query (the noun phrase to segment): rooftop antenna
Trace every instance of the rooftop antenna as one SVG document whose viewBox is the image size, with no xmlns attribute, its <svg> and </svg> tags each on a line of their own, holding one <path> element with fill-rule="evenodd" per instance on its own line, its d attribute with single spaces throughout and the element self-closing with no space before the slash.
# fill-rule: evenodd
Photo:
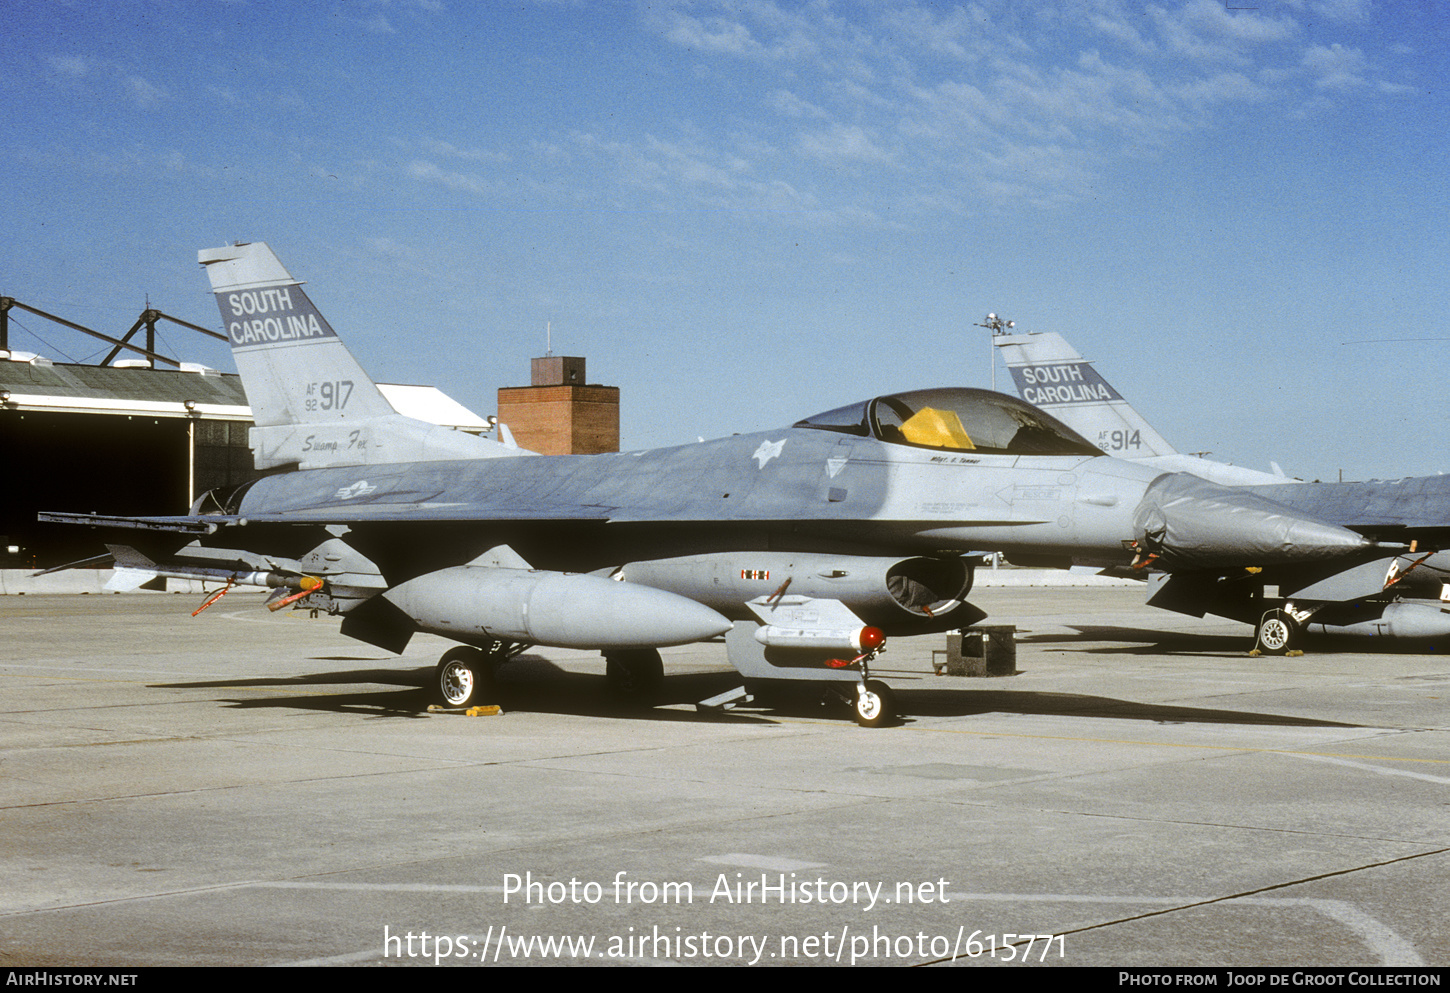
<svg viewBox="0 0 1450 993">
<path fill-rule="evenodd" d="M 552 357 L 551 320 L 546 323 L 546 357 Z"/>
</svg>

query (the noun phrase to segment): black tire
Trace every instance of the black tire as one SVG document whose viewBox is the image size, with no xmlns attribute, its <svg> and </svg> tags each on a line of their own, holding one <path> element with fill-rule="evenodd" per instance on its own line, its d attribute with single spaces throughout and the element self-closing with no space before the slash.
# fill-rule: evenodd
<svg viewBox="0 0 1450 993">
<path fill-rule="evenodd" d="M 886 684 L 878 680 L 867 680 L 863 691 L 858 685 L 857 694 L 852 709 L 855 719 L 862 727 L 877 728 L 885 726 L 896 718 L 896 709 L 893 692 Z"/>
<path fill-rule="evenodd" d="M 1275 609 L 1265 613 L 1256 628 L 1255 649 L 1263 655 L 1284 655 L 1295 648 L 1299 637 L 1298 626 L 1291 616 L 1282 610 Z"/>
<path fill-rule="evenodd" d="M 486 701 L 491 673 L 485 654 L 476 648 L 458 647 L 448 651 L 441 657 L 435 672 L 434 688 L 435 694 L 443 706 L 454 709 L 471 707 Z"/>
<path fill-rule="evenodd" d="M 606 676 L 611 696 L 619 702 L 632 705 L 649 706 L 656 700 L 662 688 L 664 676 L 663 664 L 659 652 L 653 649 L 635 649 L 612 652 L 606 655 Z"/>
</svg>

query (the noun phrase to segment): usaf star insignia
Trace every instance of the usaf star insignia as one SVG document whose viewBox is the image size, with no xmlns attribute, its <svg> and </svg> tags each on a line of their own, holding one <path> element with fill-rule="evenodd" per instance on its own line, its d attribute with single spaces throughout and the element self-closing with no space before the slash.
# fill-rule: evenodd
<svg viewBox="0 0 1450 993">
<path fill-rule="evenodd" d="M 761 469 L 772 459 L 780 455 L 787 439 L 783 439 L 777 442 L 763 441 L 752 456 L 757 460 Z"/>
<path fill-rule="evenodd" d="M 375 491 L 377 487 L 364 480 L 360 480 L 349 486 L 339 488 L 335 494 L 335 498 L 342 500 L 348 500 L 361 496 L 365 496 Z"/>
</svg>

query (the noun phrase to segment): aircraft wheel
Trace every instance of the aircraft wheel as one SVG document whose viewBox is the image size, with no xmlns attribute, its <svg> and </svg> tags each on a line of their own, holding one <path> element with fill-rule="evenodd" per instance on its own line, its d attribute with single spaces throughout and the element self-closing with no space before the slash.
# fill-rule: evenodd
<svg viewBox="0 0 1450 993">
<path fill-rule="evenodd" d="M 863 727 L 875 728 L 884 726 L 896 716 L 894 695 L 886 684 L 878 680 L 868 680 L 863 689 L 859 687 L 853 709 L 855 720 Z"/>
<path fill-rule="evenodd" d="M 446 652 L 440 659 L 435 674 L 435 688 L 442 705 L 451 708 L 465 708 L 483 702 L 490 673 L 485 654 L 477 649 L 466 647 L 457 647 Z"/>
<path fill-rule="evenodd" d="M 1297 626 L 1291 617 L 1282 610 L 1275 609 L 1265 613 L 1257 626 L 1255 647 L 1263 655 L 1284 655 L 1292 649 L 1298 636 Z"/>
<path fill-rule="evenodd" d="M 659 652 L 653 649 L 638 649 L 613 652 L 606 655 L 606 678 L 611 695 L 621 702 L 648 705 L 653 702 L 662 687 L 664 675 L 663 665 Z"/>
</svg>

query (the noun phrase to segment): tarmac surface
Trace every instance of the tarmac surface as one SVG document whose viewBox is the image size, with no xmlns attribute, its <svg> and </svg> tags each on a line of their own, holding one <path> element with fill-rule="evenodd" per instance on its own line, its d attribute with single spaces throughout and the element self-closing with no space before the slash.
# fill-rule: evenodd
<svg viewBox="0 0 1450 993">
<path fill-rule="evenodd" d="M 997 622 L 1019 625 L 1018 675 L 984 680 L 932 675 L 941 636 L 893 641 L 877 668 L 908 715 L 896 726 L 869 731 L 814 700 L 762 701 L 724 715 L 697 714 L 692 703 L 738 684 L 719 643 L 667 651 L 667 703 L 644 711 L 609 705 L 600 658 L 576 651 L 533 650 L 502 672 L 501 717 L 428 712 L 425 685 L 446 642 L 420 635 L 401 659 L 338 635 L 336 621 L 267 613 L 259 595 L 234 593 L 195 619 L 193 595 L 0 596 L 0 965 L 925 964 L 1025 966 L 1442 966 L 1450 963 L 1450 661 L 1442 654 L 1383 654 L 1345 641 L 1297 658 L 1249 658 L 1246 626 L 1152 611 L 1132 589 L 992 589 L 972 596 Z"/>
</svg>

